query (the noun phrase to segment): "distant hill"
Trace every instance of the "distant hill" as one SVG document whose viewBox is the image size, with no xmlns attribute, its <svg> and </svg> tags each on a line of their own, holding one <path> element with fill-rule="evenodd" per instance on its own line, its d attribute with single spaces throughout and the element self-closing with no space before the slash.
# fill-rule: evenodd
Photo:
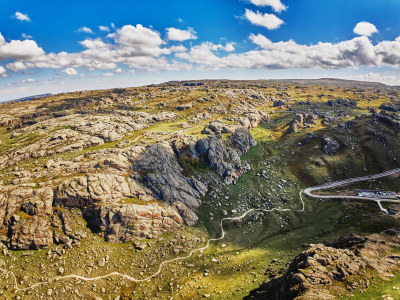
<svg viewBox="0 0 400 300">
<path fill-rule="evenodd" d="M 311 84 L 329 86 L 356 88 L 381 89 L 396 89 L 396 90 L 400 88 L 399 86 L 390 86 L 382 83 L 376 82 L 361 81 L 330 78 L 322 78 L 318 79 L 283 79 L 278 81 L 295 83 L 300 84 Z"/>
<path fill-rule="evenodd" d="M 47 97 L 53 94 L 50 93 L 48 93 L 44 94 L 36 95 L 24 97 L 16 99 L 5 101 L 3 102 L 22 102 L 31 100 L 36 99 Z"/>
</svg>

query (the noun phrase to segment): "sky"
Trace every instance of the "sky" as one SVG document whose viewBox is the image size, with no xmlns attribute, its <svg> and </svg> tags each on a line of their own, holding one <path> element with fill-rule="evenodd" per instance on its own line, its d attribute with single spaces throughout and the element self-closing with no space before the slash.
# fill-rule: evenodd
<svg viewBox="0 0 400 300">
<path fill-rule="evenodd" d="M 400 0 L 182 0 L 155 0 L 149 1 L 127 0 L 55 0 L 0 0 L 0 101 L 44 93 L 55 93 L 81 90 L 136 86 L 173 80 L 206 79 L 271 79 L 332 77 L 357 80 L 376 81 L 392 85 L 400 85 Z"/>
</svg>

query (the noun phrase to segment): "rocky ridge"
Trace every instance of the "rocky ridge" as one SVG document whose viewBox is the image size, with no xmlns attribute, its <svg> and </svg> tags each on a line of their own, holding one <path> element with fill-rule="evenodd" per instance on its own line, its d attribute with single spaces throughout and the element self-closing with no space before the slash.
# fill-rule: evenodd
<svg viewBox="0 0 400 300">
<path fill-rule="evenodd" d="M 368 236 L 350 235 L 328 244 L 314 244 L 297 256 L 291 263 L 285 274 L 280 277 L 266 281 L 257 289 L 252 291 L 246 299 L 336 299 L 336 294 L 343 294 L 348 291 L 359 290 L 364 290 L 371 286 L 376 276 L 386 279 L 394 276 L 393 272 L 397 270 L 400 263 L 400 255 L 395 251 L 400 245 L 400 231 L 396 229 L 391 229 L 379 234 L 373 234 Z"/>
<path fill-rule="evenodd" d="M 234 182 L 247 169 L 241 166 L 240 158 L 255 142 L 249 133 L 240 133 L 242 128 L 251 128 L 266 120 L 268 115 L 255 109 L 240 111 L 240 121 L 229 130 L 219 131 L 219 125 L 211 126 L 210 134 L 232 134 L 227 143 L 214 136 L 194 139 L 178 132 L 171 134 L 164 131 L 147 131 L 142 134 L 153 143 L 149 144 L 129 139 L 132 133 L 140 132 L 152 126 L 176 120 L 179 112 L 188 111 L 197 103 L 207 101 L 202 98 L 198 101 L 170 108 L 166 102 L 156 105 L 161 111 L 154 113 L 127 110 L 124 106 L 140 105 L 158 96 L 150 93 L 146 95 L 140 94 L 135 100 L 125 95 L 123 89 L 106 98 L 76 99 L 65 101 L 58 105 L 46 104 L 36 108 L 37 112 L 25 112 L 17 117 L 1 116 L 2 125 L 9 127 L 11 144 L 19 145 L 0 155 L 0 169 L 13 169 L 8 173 L 9 178 L 0 185 L 0 229 L 5 235 L 0 237 L 3 244 L 12 249 L 35 249 L 44 248 L 54 243 L 70 245 L 79 241 L 80 233 L 87 222 L 90 229 L 102 233 L 107 241 L 124 242 L 139 238 L 151 238 L 184 225 L 194 225 L 198 219 L 194 211 L 199 206 L 201 197 L 205 195 L 208 189 L 202 181 L 192 176 L 186 176 L 178 160 L 181 152 L 190 155 L 191 159 L 200 160 L 205 156 L 210 167 L 215 169 L 226 183 Z M 79 229 L 69 226 L 67 231 L 63 223 L 67 218 L 60 218 L 59 210 L 74 213 Z M 211 118 L 211 113 L 196 113 L 194 123 L 203 122 Z M 189 154 L 177 141 L 190 139 L 192 148 Z M 17 166 L 27 161 L 33 161 L 34 166 L 25 171 Z M 160 95 L 172 92 L 166 89 Z"/>
</svg>

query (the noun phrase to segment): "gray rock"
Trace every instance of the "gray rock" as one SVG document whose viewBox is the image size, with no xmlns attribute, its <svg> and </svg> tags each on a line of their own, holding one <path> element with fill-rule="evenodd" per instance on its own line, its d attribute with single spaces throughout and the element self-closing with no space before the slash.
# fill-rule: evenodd
<svg viewBox="0 0 400 300">
<path fill-rule="evenodd" d="M 322 141 L 323 143 L 323 152 L 326 154 L 330 155 L 334 155 L 340 147 L 340 144 L 336 141 L 333 139 L 329 137 L 323 137 Z"/>
<path fill-rule="evenodd" d="M 197 179 L 185 177 L 182 173 L 182 170 L 171 148 L 167 151 L 166 147 L 160 144 L 155 144 L 146 148 L 142 156 L 135 162 L 133 167 L 140 172 L 145 173 L 144 178 L 145 184 L 162 200 L 170 204 L 177 202 L 181 202 L 191 209 L 196 208 L 200 205 L 200 197 L 204 196 L 207 190 L 207 187 Z"/>
</svg>

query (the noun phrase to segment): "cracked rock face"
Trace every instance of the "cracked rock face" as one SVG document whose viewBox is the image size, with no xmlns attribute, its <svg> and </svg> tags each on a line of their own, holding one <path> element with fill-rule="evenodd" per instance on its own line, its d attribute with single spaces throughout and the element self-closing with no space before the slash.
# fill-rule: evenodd
<svg viewBox="0 0 400 300">
<path fill-rule="evenodd" d="M 117 202 L 126 198 L 137 198 L 146 201 L 155 199 L 151 196 L 151 192 L 145 187 L 141 185 L 131 178 L 114 174 L 106 174 L 97 173 L 93 174 L 89 174 L 83 177 L 78 177 L 67 181 L 58 187 L 56 195 L 56 204 L 58 204 L 69 207 L 84 207 L 99 202 Z"/>
<path fill-rule="evenodd" d="M 239 156 L 244 154 L 252 147 L 256 146 L 258 144 L 257 143 L 251 135 L 249 131 L 243 128 L 239 128 L 232 134 L 230 139 L 232 143 L 239 152 Z"/>
<path fill-rule="evenodd" d="M 207 187 L 197 179 L 185 177 L 182 173 L 182 169 L 177 161 L 171 148 L 160 144 L 155 144 L 147 147 L 143 154 L 134 164 L 134 169 L 143 174 L 144 182 L 161 200 L 170 204 L 177 202 L 181 202 L 191 209 L 197 208 L 200 204 L 200 197 L 204 196 L 207 191 Z"/>
<path fill-rule="evenodd" d="M 34 216 L 31 218 L 13 218 L 13 223 L 11 227 L 11 249 L 18 250 L 36 249 L 45 248 L 53 244 L 53 233 L 50 229 L 50 222 L 47 218 L 38 216 Z"/>
<path fill-rule="evenodd" d="M 215 137 L 208 137 L 208 138 L 199 140 L 196 144 L 196 148 L 200 156 L 203 157 L 210 167 L 216 170 L 218 175 L 224 178 L 226 184 L 229 184 L 237 180 L 245 170 L 241 164 L 240 156 L 247 152 L 249 148 L 256 145 L 256 142 L 250 134 L 248 130 L 243 128 L 239 128 L 231 135 L 230 140 L 232 146 L 224 145 L 221 140 Z"/>
<path fill-rule="evenodd" d="M 179 212 L 173 206 L 164 206 L 152 203 L 147 205 L 129 204 L 103 206 L 95 206 L 84 210 L 84 217 L 92 223 L 92 226 L 98 227 L 104 234 L 106 241 L 113 242 L 127 242 L 139 238 L 153 238 L 163 233 L 177 228 L 183 224 L 184 222 Z"/>
</svg>

